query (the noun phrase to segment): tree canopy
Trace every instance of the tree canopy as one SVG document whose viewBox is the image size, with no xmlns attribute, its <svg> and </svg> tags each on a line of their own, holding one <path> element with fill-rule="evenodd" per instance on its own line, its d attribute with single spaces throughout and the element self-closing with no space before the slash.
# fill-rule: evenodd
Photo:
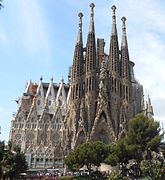
<svg viewBox="0 0 165 180">
<path fill-rule="evenodd" d="M 129 121 L 128 127 L 128 131 L 126 132 L 126 136 L 116 141 L 115 143 L 107 145 L 99 141 L 92 141 L 81 144 L 76 148 L 70 152 L 68 156 L 65 158 L 65 162 L 71 170 L 77 170 L 84 165 L 86 165 L 90 173 L 91 165 L 99 166 L 101 162 L 105 162 L 113 166 L 120 164 L 121 170 L 121 177 L 127 176 L 130 172 L 127 168 L 127 165 L 130 165 L 128 161 L 133 160 L 130 162 L 137 162 L 132 166 L 130 166 L 132 172 L 132 176 L 137 177 L 143 172 L 140 170 L 144 170 L 143 174 L 151 174 L 146 170 L 146 164 L 152 164 L 151 168 L 155 166 L 154 162 L 160 164 L 160 161 L 158 159 L 157 161 L 153 160 L 153 153 L 159 154 L 160 150 L 164 153 L 165 146 L 161 142 L 163 138 L 163 133 L 161 133 L 161 129 L 158 121 L 153 120 L 155 119 L 150 119 L 142 114 L 138 114 L 136 117 Z M 161 176 L 160 173 L 162 172 L 161 165 L 159 167 L 159 171 L 157 176 Z M 153 173 L 156 173 L 153 168 Z M 141 165 L 140 162 L 144 162 Z"/>
<path fill-rule="evenodd" d="M 161 130 L 159 122 L 154 120 L 155 119 L 150 119 L 142 114 L 138 114 L 136 117 L 129 121 L 128 130 L 124 139 L 127 150 L 129 151 L 132 157 L 133 158 L 139 160 L 139 161 L 143 159 L 144 152 L 153 151 L 159 152 L 158 151 L 159 147 L 161 143 L 162 137 L 163 139 L 163 134 L 161 134 Z"/>
<path fill-rule="evenodd" d="M 138 114 L 136 117 L 129 121 L 128 128 L 128 130 L 124 138 L 121 139 L 117 141 L 114 145 L 109 145 L 111 146 L 108 157 L 106 158 L 106 162 L 111 165 L 115 165 L 120 163 L 121 167 L 121 172 L 123 176 L 128 175 L 129 171 L 127 167 L 128 163 L 129 165 L 129 160 L 133 159 L 133 160 L 138 163 L 131 166 L 133 167 L 129 166 L 136 171 L 131 173 L 134 173 L 134 177 L 138 177 L 143 171 L 143 174 L 148 174 L 148 176 L 152 177 L 155 172 L 156 176 L 160 178 L 161 177 L 165 178 L 162 174 L 164 173 L 164 166 L 162 166 L 164 159 L 160 161 L 157 157 L 158 157 L 160 153 L 160 149 L 163 153 L 163 146 L 164 148 L 162 141 L 163 137 L 163 133 L 161 133 L 161 129 L 159 123 L 153 119 L 150 119 L 142 114 Z M 156 158 L 153 154 L 157 154 Z M 155 169 L 155 166 L 157 166 L 157 169 Z"/>
<path fill-rule="evenodd" d="M 20 148 L 16 146 L 12 149 L 11 150 L 11 145 L 10 141 L 8 145 L 6 145 L 3 141 L 1 142 L 0 140 L 0 178 L 6 179 L 4 178 L 9 177 L 11 177 L 9 178 L 16 177 L 22 172 L 24 172 L 27 168 L 27 164 L 26 162 L 24 153 L 21 152 Z"/>
<path fill-rule="evenodd" d="M 69 155 L 65 158 L 65 162 L 73 171 L 76 166 L 77 170 L 84 165 L 86 165 L 90 173 L 91 167 L 91 165 L 98 166 L 99 166 L 101 162 L 103 162 L 106 156 L 107 156 L 108 150 L 108 146 L 100 141 L 91 141 L 84 143 L 79 145 L 79 146 L 69 153 Z"/>
</svg>

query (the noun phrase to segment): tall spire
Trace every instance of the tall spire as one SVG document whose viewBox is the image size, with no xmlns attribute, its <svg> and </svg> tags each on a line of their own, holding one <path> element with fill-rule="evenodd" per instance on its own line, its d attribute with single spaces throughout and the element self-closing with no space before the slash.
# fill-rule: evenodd
<svg viewBox="0 0 165 180">
<path fill-rule="evenodd" d="M 72 70 L 72 83 L 76 78 L 77 77 L 78 77 L 82 75 L 83 69 L 82 70 L 83 66 L 83 49 L 82 34 L 82 20 L 83 14 L 81 12 L 78 14 L 79 18 L 79 26 L 77 40 L 75 48 L 74 55 Z"/>
<path fill-rule="evenodd" d="M 126 19 L 126 17 L 122 17 L 122 19 L 121 19 L 123 23 L 122 24 L 122 39 L 121 46 L 123 47 L 127 47 L 128 46 L 127 43 L 126 28 L 126 23 L 125 25 Z"/>
<path fill-rule="evenodd" d="M 116 9 L 117 9 L 115 5 L 114 5 L 111 7 L 112 11 L 112 35 L 115 34 L 113 35 L 117 35 L 116 21 L 116 12 L 115 14 Z"/>
<path fill-rule="evenodd" d="M 78 27 L 79 25 L 77 40 L 75 47 L 73 60 L 72 71 L 71 79 L 72 85 L 72 98 L 74 99 L 78 98 L 79 95 L 80 97 L 80 93 L 82 90 L 81 85 L 79 85 L 83 82 L 80 82 L 80 79 L 83 73 L 84 62 L 83 53 L 83 43 L 82 38 L 83 40 L 82 35 L 82 19 L 83 15 L 81 12 L 77 15 L 79 16 L 79 23 Z"/>
<path fill-rule="evenodd" d="M 83 13 L 81 12 L 78 14 L 79 18 L 79 27 L 77 39 L 77 43 L 82 43 L 83 42 L 82 39 L 82 21 Z"/>
<path fill-rule="evenodd" d="M 94 20 L 94 8 L 95 6 L 92 2 L 90 5 L 91 9 L 90 20 L 90 25 L 89 32 L 87 38 L 86 52 L 85 67 L 86 65 L 86 74 L 91 73 L 91 71 L 95 71 L 96 69 L 96 51 L 95 36 Z"/>
<path fill-rule="evenodd" d="M 128 46 L 127 42 L 126 31 L 126 26 L 125 21 L 126 23 L 126 18 L 124 17 L 122 17 L 122 34 L 121 49 L 121 74 L 122 78 L 124 78 L 130 80 L 131 80 L 131 74 L 129 66 L 130 68 L 130 66 Z"/>
<path fill-rule="evenodd" d="M 87 109 L 87 126 L 88 132 L 90 132 L 93 125 L 94 120 L 94 116 L 95 108 L 94 110 L 95 105 L 96 91 L 97 87 L 97 83 L 96 79 L 97 71 L 98 60 L 96 57 L 96 46 L 95 37 L 94 18 L 94 8 L 95 6 L 92 2 L 90 5 L 91 10 L 90 17 L 90 26 L 87 38 L 86 50 L 85 59 L 85 97 L 89 98 L 88 99 L 88 103 L 85 104 L 85 109 Z"/>
<path fill-rule="evenodd" d="M 117 77 L 118 75 L 119 77 L 119 65 L 120 67 L 119 60 L 119 53 L 118 38 L 116 23 L 116 14 L 115 16 L 116 6 L 114 5 L 111 7 L 112 11 L 112 30 L 110 40 L 109 56 L 109 63 L 110 65 L 109 70 L 111 74 L 112 75 Z"/>
<path fill-rule="evenodd" d="M 89 32 L 94 32 L 95 31 L 94 24 L 94 7 L 95 7 L 94 3 L 91 3 L 90 5 L 91 9 L 90 18 L 90 25 Z"/>
</svg>

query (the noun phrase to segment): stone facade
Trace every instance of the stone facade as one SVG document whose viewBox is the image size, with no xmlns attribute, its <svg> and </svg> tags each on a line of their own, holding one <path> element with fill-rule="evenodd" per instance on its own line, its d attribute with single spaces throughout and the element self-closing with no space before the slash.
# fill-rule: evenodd
<svg viewBox="0 0 165 180">
<path fill-rule="evenodd" d="M 70 83 L 71 91 L 70 101 L 65 121 L 65 126 L 67 130 L 65 142 L 68 142 L 67 146 L 71 149 L 83 142 L 90 140 L 100 140 L 106 143 L 111 143 L 124 136 L 129 119 L 133 118 L 136 114 L 144 111 L 143 88 L 141 84 L 135 79 L 133 69 L 134 63 L 130 60 L 126 32 L 126 18 L 122 16 L 122 37 L 121 48 L 119 48 L 118 37 L 116 22 L 116 7 L 112 5 L 112 29 L 110 37 L 109 54 L 107 55 L 104 51 L 104 46 L 105 44 L 104 39 L 97 39 L 97 44 L 96 44 L 94 20 L 94 4 L 89 5 L 91 9 L 89 31 L 87 37 L 87 42 L 85 47 L 83 46 L 82 35 L 82 20 L 83 14 L 79 13 L 79 24 L 78 35 L 74 53 L 74 56 L 72 69 L 71 84 Z"/>
<path fill-rule="evenodd" d="M 9 140 L 14 144 L 20 146 L 22 150 L 26 153 L 28 163 L 30 168 L 49 168 L 54 166 L 57 167 L 61 166 L 61 159 L 63 159 L 63 133 L 62 131 L 63 127 L 63 123 L 66 113 L 67 97 L 69 89 L 69 85 L 64 83 L 63 78 L 59 84 L 53 83 L 53 79 L 51 79 L 50 83 L 44 83 L 41 78 L 39 83 L 37 84 L 30 81 L 28 83 L 25 91 L 21 97 L 18 102 L 18 108 L 17 112 L 13 118 L 11 127 Z"/>
<path fill-rule="evenodd" d="M 150 99 L 148 101 L 145 108 L 143 96 L 143 86 L 135 79 L 133 69 L 134 63 L 130 60 L 126 32 L 126 18 L 122 17 L 122 40 L 120 49 L 119 47 L 116 23 L 116 7 L 112 5 L 112 29 L 110 37 L 109 54 L 104 53 L 104 39 L 95 39 L 94 12 L 94 4 L 89 5 L 91 9 L 90 18 L 90 25 L 85 48 L 82 39 L 82 22 L 83 14 L 79 13 L 79 18 L 78 33 L 74 53 L 73 63 L 69 77 L 69 83 L 65 84 L 63 78 L 59 84 L 53 83 L 53 79 L 48 83 L 44 83 L 41 77 L 39 84 L 29 81 L 24 93 L 18 102 L 18 108 L 17 112 L 13 118 L 9 139 L 15 144 L 19 145 L 26 154 L 28 163 L 30 168 L 47 168 L 60 166 L 60 162 L 67 153 L 76 146 L 81 143 L 90 140 L 100 140 L 106 143 L 111 143 L 124 136 L 127 129 L 128 121 L 137 114 L 143 112 L 149 117 L 153 117 L 153 111 Z"/>
</svg>

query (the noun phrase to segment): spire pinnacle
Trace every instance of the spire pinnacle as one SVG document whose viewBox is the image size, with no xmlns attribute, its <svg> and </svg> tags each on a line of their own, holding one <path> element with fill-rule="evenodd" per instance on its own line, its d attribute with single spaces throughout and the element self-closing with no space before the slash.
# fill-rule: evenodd
<svg viewBox="0 0 165 180">
<path fill-rule="evenodd" d="M 79 28 L 78 32 L 77 43 L 82 42 L 82 21 L 83 13 L 81 12 L 78 14 L 79 18 Z"/>
<path fill-rule="evenodd" d="M 82 21 L 83 13 L 81 11 L 78 15 L 80 18 L 79 25 L 82 25 Z"/>
<path fill-rule="evenodd" d="M 126 17 L 122 17 L 121 19 L 123 23 L 122 26 L 122 30 L 123 34 L 127 35 L 126 34 L 126 22 L 125 24 L 126 20 Z"/>
<path fill-rule="evenodd" d="M 116 9 L 117 9 L 115 5 L 114 5 L 111 7 L 112 11 L 112 16 L 116 16 L 115 13 Z"/>
<path fill-rule="evenodd" d="M 52 83 L 54 78 L 53 77 L 53 75 L 50 80 L 51 80 Z"/>
<path fill-rule="evenodd" d="M 112 34 L 116 34 L 117 36 L 116 22 L 116 9 L 117 9 L 115 5 L 114 5 L 111 7 L 112 11 Z"/>
<path fill-rule="evenodd" d="M 62 75 L 61 80 L 61 82 L 64 83 L 64 77 Z"/>
<path fill-rule="evenodd" d="M 125 24 L 126 20 L 126 17 L 123 17 L 121 18 L 122 22 L 122 41 L 121 46 L 127 47 L 127 43 L 126 32 L 126 22 Z"/>
<path fill-rule="evenodd" d="M 90 4 L 91 9 L 90 18 L 90 25 L 89 32 L 94 32 L 95 31 L 94 28 L 94 10 L 95 4 L 93 3 Z"/>
<path fill-rule="evenodd" d="M 40 81 L 44 80 L 43 79 L 42 75 L 41 74 Z"/>
</svg>

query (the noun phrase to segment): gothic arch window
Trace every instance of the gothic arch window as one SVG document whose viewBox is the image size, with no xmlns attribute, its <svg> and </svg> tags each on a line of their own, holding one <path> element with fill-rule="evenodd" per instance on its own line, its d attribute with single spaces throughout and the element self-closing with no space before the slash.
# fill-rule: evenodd
<svg viewBox="0 0 165 180">
<path fill-rule="evenodd" d="M 83 81 L 82 88 L 82 93 L 84 96 L 85 90 L 85 83 Z"/>
<path fill-rule="evenodd" d="M 89 81 L 89 91 L 91 91 L 91 84 L 92 80 L 90 76 Z"/>
<path fill-rule="evenodd" d="M 128 100 L 128 86 L 126 86 L 126 100 Z"/>
<path fill-rule="evenodd" d="M 125 99 L 125 85 L 123 85 L 123 99 Z"/>
<path fill-rule="evenodd" d="M 113 86 L 114 80 L 113 82 L 113 77 L 111 77 L 111 81 L 112 93 L 113 91 Z"/>
<path fill-rule="evenodd" d="M 86 85 L 87 89 L 87 93 L 88 91 L 88 77 L 87 80 L 87 87 Z"/>
<path fill-rule="evenodd" d="M 21 117 L 18 117 L 18 122 L 21 122 Z"/>
<path fill-rule="evenodd" d="M 79 91 L 78 92 L 80 98 L 81 94 L 82 85 L 83 84 L 79 83 Z"/>
<path fill-rule="evenodd" d="M 120 82 L 120 97 L 122 97 L 122 84 Z"/>
<path fill-rule="evenodd" d="M 117 90 L 117 82 L 115 77 L 114 88 L 115 86 L 115 94 Z"/>
<path fill-rule="evenodd" d="M 78 98 L 78 84 L 76 84 L 76 98 Z"/>
</svg>

